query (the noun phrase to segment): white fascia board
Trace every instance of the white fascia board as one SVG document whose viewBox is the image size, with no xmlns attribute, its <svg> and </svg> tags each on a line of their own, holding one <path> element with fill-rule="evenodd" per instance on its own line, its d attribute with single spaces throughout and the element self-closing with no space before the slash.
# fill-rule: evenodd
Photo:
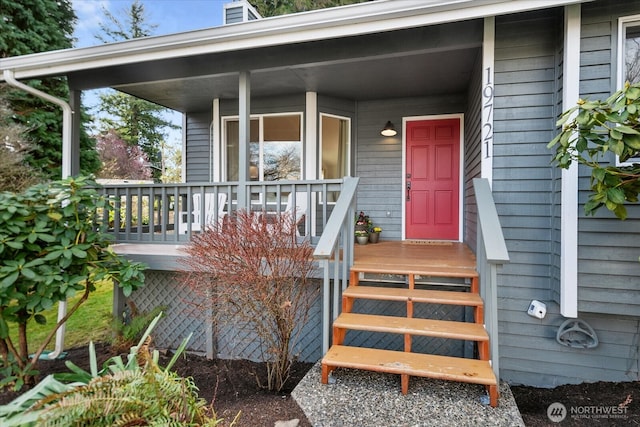
<svg viewBox="0 0 640 427">
<path fill-rule="evenodd" d="M 562 170 L 561 197 L 561 254 L 560 309 L 563 316 L 569 318 L 576 318 L 578 314 L 578 177 L 578 164 L 574 162 L 569 168 Z M 565 7 L 565 35 L 563 79 L 563 93 L 562 108 L 564 112 L 574 106 L 579 99 L 580 68 L 581 8 L 579 4 Z"/>
<path fill-rule="evenodd" d="M 163 36 L 150 37 L 90 47 L 62 50 L 0 59 L 0 70 L 13 69 L 16 78 L 20 79 L 67 74 L 71 72 L 157 60 L 297 43 L 359 35 L 452 22 L 578 3 L 592 0 L 473 0 L 437 1 L 414 0 L 379 0 L 374 2 L 357 4 L 256 20 L 249 22 Z"/>
</svg>

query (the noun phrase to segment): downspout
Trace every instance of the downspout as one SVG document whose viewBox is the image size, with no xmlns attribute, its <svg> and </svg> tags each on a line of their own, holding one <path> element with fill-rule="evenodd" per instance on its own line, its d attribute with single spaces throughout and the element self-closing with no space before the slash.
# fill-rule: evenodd
<svg viewBox="0 0 640 427">
<path fill-rule="evenodd" d="M 11 86 L 15 87 L 61 107 L 63 111 L 62 150 L 62 178 L 65 179 L 71 176 L 72 148 L 72 134 L 71 130 L 73 111 L 68 103 L 60 99 L 22 83 L 15 79 L 13 70 L 4 69 L 3 74 L 4 80 Z M 66 327 L 64 322 L 56 332 L 56 341 L 54 350 L 46 356 L 52 360 L 57 358 L 61 353 L 63 349 L 65 331 Z M 58 321 L 65 317 L 67 309 L 67 300 L 59 301 L 58 310 Z"/>
</svg>

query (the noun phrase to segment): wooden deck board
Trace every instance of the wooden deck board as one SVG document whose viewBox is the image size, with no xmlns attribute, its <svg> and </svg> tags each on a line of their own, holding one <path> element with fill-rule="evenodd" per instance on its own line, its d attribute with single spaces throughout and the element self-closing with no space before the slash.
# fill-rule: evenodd
<svg viewBox="0 0 640 427">
<path fill-rule="evenodd" d="M 405 274 L 410 273 L 428 276 L 453 277 L 477 277 L 475 256 L 466 244 L 457 242 L 431 242 L 417 243 L 398 241 L 383 241 L 377 244 L 355 245 L 353 270 L 361 272 L 396 274 Z"/>
<path fill-rule="evenodd" d="M 349 286 L 343 293 L 343 297 L 379 300 L 396 301 L 401 301 L 405 302 L 409 300 L 420 303 L 428 303 L 452 305 L 473 306 L 482 306 L 483 302 L 478 294 L 463 292 L 454 292 L 431 290 L 379 287 L 362 286 Z"/>
<path fill-rule="evenodd" d="M 397 317 L 365 314 L 353 313 L 341 313 L 333 324 L 334 327 L 352 330 L 362 330 L 386 333 L 406 334 L 473 341 L 488 341 L 489 339 L 487 332 L 482 325 L 474 323 L 416 318 Z"/>
<path fill-rule="evenodd" d="M 481 384 L 491 386 L 497 386 L 497 381 L 489 362 L 475 359 L 468 359 L 426 354 L 412 353 L 367 348 L 333 345 L 322 360 L 322 365 L 333 368 L 339 367 L 414 376 L 428 377 L 438 379 Z"/>
</svg>

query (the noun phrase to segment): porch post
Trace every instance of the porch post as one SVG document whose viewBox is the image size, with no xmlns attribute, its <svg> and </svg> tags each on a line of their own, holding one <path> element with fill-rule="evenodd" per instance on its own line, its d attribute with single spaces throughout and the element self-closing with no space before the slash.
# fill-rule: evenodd
<svg viewBox="0 0 640 427">
<path fill-rule="evenodd" d="M 250 71 L 244 71 L 239 73 L 239 160 L 238 177 L 239 185 L 237 197 L 237 209 L 248 208 L 248 204 L 246 186 L 248 179 L 249 162 L 250 118 Z"/>
<path fill-rule="evenodd" d="M 72 114 L 70 149 L 69 156 L 70 154 L 70 172 L 71 176 L 79 175 L 80 171 L 80 139 L 81 117 L 81 113 Z M 81 112 L 81 91 L 71 89 L 69 95 L 69 101 L 72 111 L 77 112 Z"/>
<path fill-rule="evenodd" d="M 302 158 L 305 159 L 302 179 L 307 180 L 313 180 L 318 179 L 318 175 L 317 171 L 318 167 L 317 149 L 318 145 L 318 116 L 317 93 L 309 91 L 305 95 L 306 100 L 305 113 L 305 133 Z M 312 208 L 311 212 L 315 212 Z"/>
<path fill-rule="evenodd" d="M 220 98 L 214 98 L 212 105 L 212 123 L 210 131 L 211 133 L 210 139 L 211 143 L 210 174 L 210 180 L 213 182 L 220 182 L 224 181 L 222 174 L 223 166 L 220 139 L 221 134 L 220 129 L 221 124 L 220 117 Z M 186 152 L 184 148 L 182 152 Z"/>
<path fill-rule="evenodd" d="M 318 165 L 318 149 L 319 145 L 318 140 L 319 129 L 318 114 L 318 98 L 316 92 L 308 91 L 305 95 L 305 117 L 304 135 L 302 151 L 302 159 L 304 159 L 304 165 L 302 172 L 301 178 L 305 180 L 316 180 L 319 178 Z M 305 221 L 305 224 L 315 224 L 317 211 L 316 206 L 316 198 L 314 193 L 311 198 L 311 206 L 309 206 L 309 211 L 311 218 L 310 222 Z M 313 236 L 316 236 L 315 226 L 310 229 L 305 231 Z"/>
</svg>

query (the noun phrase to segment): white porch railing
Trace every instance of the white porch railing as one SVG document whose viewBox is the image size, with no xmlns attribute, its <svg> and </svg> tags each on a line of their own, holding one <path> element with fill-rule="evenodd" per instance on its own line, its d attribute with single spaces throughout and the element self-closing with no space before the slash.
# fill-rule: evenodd
<svg viewBox="0 0 640 427">
<path fill-rule="evenodd" d="M 473 182 L 477 207 L 478 227 L 477 249 L 476 254 L 478 272 L 480 276 L 480 293 L 485 305 L 484 315 L 485 319 L 485 326 L 490 338 L 490 355 L 494 372 L 499 382 L 499 352 L 497 292 L 497 273 L 500 266 L 509 262 L 509 256 L 488 180 L 476 178 Z"/>
<path fill-rule="evenodd" d="M 333 201 L 337 199 L 342 190 L 343 180 L 303 181 L 251 182 L 241 186 L 236 182 L 213 183 L 165 184 L 136 185 L 138 184 L 105 185 L 98 190 L 106 196 L 114 209 L 103 214 L 102 222 L 107 225 L 107 230 L 114 235 L 116 243 L 187 243 L 192 233 L 203 228 L 208 223 L 216 223 L 224 216 L 231 214 L 239 209 L 280 213 L 286 209 L 290 192 L 293 206 L 303 204 L 306 208 L 304 220 L 299 229 L 301 236 L 307 238 L 314 244 L 318 241 L 321 234 L 335 205 Z M 247 202 L 243 207 L 237 204 L 239 191 L 245 192 Z"/>
</svg>

